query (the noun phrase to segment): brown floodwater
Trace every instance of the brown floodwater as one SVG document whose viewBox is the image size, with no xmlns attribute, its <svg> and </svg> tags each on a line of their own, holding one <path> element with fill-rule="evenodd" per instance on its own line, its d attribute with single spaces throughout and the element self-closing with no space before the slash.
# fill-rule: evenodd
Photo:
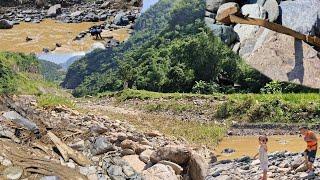
<svg viewBox="0 0 320 180">
<path fill-rule="evenodd" d="M 218 157 L 218 160 L 228 159 L 232 159 L 241 157 L 245 155 L 253 156 L 257 153 L 259 144 L 258 143 L 258 137 L 256 136 L 233 136 L 229 137 L 225 137 L 215 149 L 215 153 Z M 269 153 L 272 152 L 279 151 L 302 152 L 304 151 L 306 147 L 306 143 L 304 142 L 302 137 L 300 137 L 297 135 L 282 135 L 280 136 L 269 136 L 268 139 L 268 149 Z M 230 154 L 222 154 L 221 151 L 227 148 L 230 148 L 235 150 L 235 152 Z"/>
<path fill-rule="evenodd" d="M 56 49 L 55 52 L 69 52 L 86 51 L 90 50 L 93 44 L 98 41 L 88 34 L 86 37 L 78 41 L 72 41 L 80 32 L 88 30 L 91 26 L 96 25 L 101 23 L 86 22 L 80 23 L 65 23 L 57 22 L 53 20 L 45 20 L 40 23 L 22 23 L 13 27 L 13 28 L 8 30 L 0 29 L 0 51 L 9 51 L 31 53 L 39 53 L 45 48 L 53 49 L 56 43 L 62 44 L 62 47 Z M 116 39 L 122 42 L 129 37 L 129 29 L 119 29 L 112 31 L 105 31 L 102 33 L 102 37 L 112 36 Z M 32 41 L 26 42 L 26 38 L 27 36 L 33 39 Z"/>
</svg>

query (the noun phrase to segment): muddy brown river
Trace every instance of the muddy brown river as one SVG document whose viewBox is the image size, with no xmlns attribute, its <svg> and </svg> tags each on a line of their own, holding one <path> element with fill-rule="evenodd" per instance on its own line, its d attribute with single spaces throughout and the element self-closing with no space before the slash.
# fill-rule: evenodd
<svg viewBox="0 0 320 180">
<path fill-rule="evenodd" d="M 1 41 L 0 46 L 0 51 L 9 51 L 29 53 L 39 53 L 45 48 L 53 49 L 56 43 L 62 44 L 62 47 L 56 49 L 55 52 L 73 52 L 86 51 L 90 50 L 92 46 L 95 42 L 99 42 L 92 37 L 88 35 L 84 38 L 78 41 L 72 41 L 80 32 L 87 30 L 92 26 L 100 23 L 87 22 L 81 23 L 63 23 L 57 22 L 53 20 L 46 20 L 38 24 L 34 23 L 23 23 L 16 25 L 11 29 L 8 30 L 0 29 L 0 37 Z M 105 31 L 102 33 L 102 37 L 106 37 L 112 35 L 116 40 L 122 41 L 126 40 L 129 36 L 129 29 L 119 29 L 112 31 Z M 26 42 L 26 37 L 32 38 L 33 40 Z"/>
<path fill-rule="evenodd" d="M 220 143 L 215 149 L 215 154 L 218 156 L 218 160 L 238 158 L 245 155 L 253 156 L 257 153 L 259 144 L 258 143 L 258 137 L 256 136 L 235 136 L 231 137 L 227 137 L 223 139 Z M 297 135 L 283 135 L 279 136 L 271 136 L 267 138 L 269 138 L 268 145 L 268 151 L 270 152 L 281 151 L 300 152 L 304 151 L 306 147 L 306 143 L 304 142 L 302 137 L 300 137 Z M 235 150 L 235 152 L 230 154 L 225 154 L 220 152 L 227 148 L 230 148 Z"/>
</svg>

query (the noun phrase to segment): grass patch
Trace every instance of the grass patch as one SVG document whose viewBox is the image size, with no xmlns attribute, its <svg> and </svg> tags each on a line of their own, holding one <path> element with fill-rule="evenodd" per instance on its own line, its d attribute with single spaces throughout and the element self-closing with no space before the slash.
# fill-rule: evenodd
<svg viewBox="0 0 320 180">
<path fill-rule="evenodd" d="M 75 106 L 75 104 L 71 99 L 64 97 L 48 94 L 44 95 L 42 95 L 38 96 L 37 101 L 39 107 L 42 107 L 48 109 L 55 107 L 60 105 L 65 106 L 69 108 L 74 108 Z"/>
<path fill-rule="evenodd" d="M 196 108 L 195 105 L 187 103 L 182 104 L 178 102 L 165 102 L 167 103 L 162 102 L 161 103 L 149 104 L 143 105 L 142 109 L 152 112 L 153 111 L 166 111 L 171 110 L 178 113 L 182 113 L 183 111 L 194 110 Z"/>
<path fill-rule="evenodd" d="M 169 137 L 182 138 L 195 145 L 213 147 L 223 138 L 226 132 L 227 127 L 223 125 L 219 125 L 212 123 L 203 123 L 192 121 L 185 121 L 170 119 L 167 117 L 157 115 L 149 114 L 130 115 L 111 112 L 105 112 L 109 117 L 113 119 L 126 120 L 142 131 L 146 131 L 157 130 L 162 133 Z"/>
<path fill-rule="evenodd" d="M 297 94 L 236 94 L 228 95 L 228 100 L 218 106 L 216 114 L 218 118 L 228 118 L 233 120 L 249 122 L 263 122 L 286 123 L 315 123 L 320 121 L 320 94 L 312 93 L 301 93 Z"/>
<path fill-rule="evenodd" d="M 132 99 L 147 100 L 152 99 L 150 100 L 157 99 L 169 99 L 173 100 L 184 99 L 192 99 L 196 98 L 201 99 L 218 99 L 223 97 L 225 95 L 220 94 L 208 95 L 199 94 L 185 93 L 164 93 L 154 92 L 143 90 L 139 90 L 128 89 L 115 93 L 108 93 L 104 96 L 115 97 L 115 98 L 120 101 L 124 101 Z M 103 96 L 99 96 L 102 97 L 104 97 Z"/>
</svg>

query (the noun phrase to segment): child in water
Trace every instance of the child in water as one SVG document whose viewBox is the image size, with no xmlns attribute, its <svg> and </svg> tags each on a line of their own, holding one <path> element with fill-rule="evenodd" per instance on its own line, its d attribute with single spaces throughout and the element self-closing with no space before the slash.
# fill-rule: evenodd
<svg viewBox="0 0 320 180">
<path fill-rule="evenodd" d="M 254 159 L 256 159 L 259 154 L 260 166 L 260 167 L 263 172 L 262 180 L 267 180 L 268 161 L 268 157 L 267 150 L 268 152 L 267 145 L 268 140 L 267 136 L 259 136 L 258 141 L 259 139 L 259 144 L 260 144 L 258 153 L 254 156 Z"/>
</svg>

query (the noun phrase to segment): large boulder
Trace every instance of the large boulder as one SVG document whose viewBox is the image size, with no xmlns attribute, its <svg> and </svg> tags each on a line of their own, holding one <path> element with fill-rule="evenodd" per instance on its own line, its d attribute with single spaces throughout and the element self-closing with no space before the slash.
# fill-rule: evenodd
<svg viewBox="0 0 320 180">
<path fill-rule="evenodd" d="M 198 154 L 194 152 L 193 152 L 190 159 L 189 164 L 189 169 L 190 175 L 193 180 L 204 180 L 207 174 L 208 165 L 203 157 Z"/>
<path fill-rule="evenodd" d="M 61 4 L 57 4 L 55 5 L 50 7 L 47 12 L 47 16 L 50 17 L 56 17 L 56 16 L 61 14 L 62 12 L 61 8 Z"/>
<path fill-rule="evenodd" d="M 277 20 L 279 16 L 280 12 L 279 6 L 277 0 L 266 0 L 263 6 L 263 7 L 267 12 L 268 17 L 267 17 L 270 22 L 273 22 Z"/>
<path fill-rule="evenodd" d="M 217 12 L 216 19 L 217 21 L 222 22 L 228 22 L 225 20 L 229 15 L 236 14 L 240 11 L 240 8 L 238 4 L 233 2 L 228 2 L 230 3 L 226 3 L 220 6 Z"/>
<path fill-rule="evenodd" d="M 179 146 L 167 145 L 169 146 L 161 147 L 151 154 L 150 159 L 152 163 L 156 163 L 162 160 L 165 160 L 173 162 L 179 164 L 179 165 L 187 163 L 190 159 L 191 155 L 191 153 L 189 149 L 183 146 Z"/>
<path fill-rule="evenodd" d="M 172 168 L 172 167 L 162 164 L 157 164 L 153 166 L 142 172 L 142 176 L 144 180 L 178 180 L 178 178 L 175 173 L 175 172 Z"/>
<path fill-rule="evenodd" d="M 11 29 L 13 27 L 13 23 L 7 20 L 3 19 L 1 20 L 0 21 L 0 29 Z"/>
<path fill-rule="evenodd" d="M 237 33 L 236 33 L 232 27 L 224 25 L 212 24 L 208 25 L 208 26 L 211 30 L 215 36 L 219 37 L 225 44 L 229 45 L 233 43 L 238 37 Z"/>
<path fill-rule="evenodd" d="M 229 2 L 233 2 L 235 0 L 206 0 L 206 10 L 210 11 L 211 12 L 217 12 L 220 6 L 225 3 Z"/>
<path fill-rule="evenodd" d="M 237 24 L 236 26 L 235 24 L 234 30 L 238 35 L 240 42 L 242 42 L 247 39 L 251 37 L 259 30 L 259 26 L 248 25 L 242 24 Z M 255 18 L 265 19 L 266 17 L 266 11 L 258 4 L 246 4 L 248 5 L 244 5 L 241 9 L 242 14 L 244 15 L 248 15 L 248 17 Z"/>
<path fill-rule="evenodd" d="M 119 12 L 115 17 L 113 23 L 116 25 L 121 26 L 125 26 L 129 24 L 129 21 L 125 13 L 123 12 Z"/>
<path fill-rule="evenodd" d="M 315 35 L 319 36 L 320 34 L 320 1 L 318 0 L 301 0 L 299 1 L 285 1 L 281 2 L 280 6 L 281 8 L 281 20 L 283 25 L 304 34 Z"/>
<path fill-rule="evenodd" d="M 317 51 L 310 46 L 306 43 L 299 40 L 295 40 L 293 37 L 286 35 L 267 30 L 263 38 L 259 37 L 255 45 L 253 52 L 246 58 L 245 57 L 247 63 L 261 72 L 272 79 L 282 81 L 287 81 L 292 82 L 314 88 L 320 88 L 320 59 Z"/>
</svg>

